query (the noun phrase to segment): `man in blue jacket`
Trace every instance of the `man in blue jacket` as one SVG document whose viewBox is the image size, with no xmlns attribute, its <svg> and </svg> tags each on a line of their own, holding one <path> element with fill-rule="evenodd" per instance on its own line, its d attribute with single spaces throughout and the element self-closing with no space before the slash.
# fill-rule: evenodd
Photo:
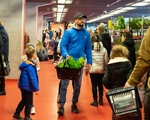
<svg viewBox="0 0 150 120">
<path fill-rule="evenodd" d="M 90 36 L 89 32 L 84 28 L 84 24 L 87 17 L 85 16 L 81 13 L 77 13 L 74 17 L 74 24 L 72 28 L 68 29 L 64 32 L 60 46 L 60 51 L 64 59 L 69 59 L 71 55 L 71 57 L 75 58 L 73 59 L 77 59 L 81 57 L 87 59 L 86 72 L 90 69 L 92 62 L 92 55 L 91 50 L 92 52 L 92 47 L 91 43 Z M 81 83 L 82 79 L 83 70 L 82 68 L 82 72 L 80 76 L 77 80 L 74 80 L 74 89 L 73 96 L 72 100 L 71 111 L 75 113 L 79 113 L 79 111 L 76 104 L 78 101 L 78 99 L 80 92 Z M 60 106 L 58 112 L 59 116 L 62 116 L 64 113 L 64 105 L 66 101 L 66 96 L 67 88 L 69 84 L 69 80 L 67 79 L 63 80 L 61 80 L 60 97 Z"/>
</svg>

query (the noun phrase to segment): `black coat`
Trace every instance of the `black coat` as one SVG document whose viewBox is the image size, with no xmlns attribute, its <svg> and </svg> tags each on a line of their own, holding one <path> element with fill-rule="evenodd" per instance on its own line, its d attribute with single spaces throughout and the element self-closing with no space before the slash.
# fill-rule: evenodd
<svg viewBox="0 0 150 120">
<path fill-rule="evenodd" d="M 103 45 L 106 49 L 108 54 L 108 56 L 110 56 L 111 48 L 111 35 L 110 37 L 109 33 L 103 33 L 99 36 L 101 37 L 101 42 L 102 40 Z"/>
<path fill-rule="evenodd" d="M 3 26 L 0 25 L 0 33 L 2 37 L 3 43 L 3 47 L 0 47 L 0 53 L 4 55 L 4 60 L 5 62 L 8 61 L 9 49 L 9 38 L 7 33 Z"/>
<path fill-rule="evenodd" d="M 103 80 L 103 83 L 104 85 L 107 89 L 111 89 L 119 87 L 123 87 L 125 84 L 128 78 L 132 71 L 132 66 L 130 62 L 131 61 L 121 61 L 123 62 L 118 62 L 110 64 L 107 65 L 106 68 L 104 76 L 102 80 Z"/>
<path fill-rule="evenodd" d="M 129 59 L 133 67 L 135 66 L 136 60 L 135 47 L 134 48 L 135 44 L 135 43 L 133 39 L 131 38 L 127 38 L 127 40 L 126 38 L 124 42 L 122 42 L 122 43 L 123 46 L 127 47 L 127 48 L 129 52 Z"/>
</svg>

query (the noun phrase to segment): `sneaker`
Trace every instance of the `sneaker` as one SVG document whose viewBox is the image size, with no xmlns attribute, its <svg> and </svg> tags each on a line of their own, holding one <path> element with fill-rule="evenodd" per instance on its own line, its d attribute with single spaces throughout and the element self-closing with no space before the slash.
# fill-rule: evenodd
<svg viewBox="0 0 150 120">
<path fill-rule="evenodd" d="M 1 90 L 0 95 L 6 95 L 6 91 L 4 91 L 6 90 L 2 91 Z"/>
<path fill-rule="evenodd" d="M 72 105 L 71 107 L 71 111 L 75 113 L 79 113 L 79 110 L 76 105 Z"/>
<path fill-rule="evenodd" d="M 98 107 L 98 102 L 95 101 L 89 104 L 92 106 Z"/>
<path fill-rule="evenodd" d="M 25 119 L 23 120 L 33 120 L 33 119 L 29 117 L 25 117 Z"/>
<path fill-rule="evenodd" d="M 32 107 L 31 110 L 31 115 L 35 115 L 35 107 Z"/>
<path fill-rule="evenodd" d="M 56 64 L 56 60 L 55 62 L 54 60 L 52 64 Z"/>
<path fill-rule="evenodd" d="M 64 108 L 62 107 L 60 107 L 57 113 L 58 113 L 59 116 L 63 116 L 64 112 Z"/>
<path fill-rule="evenodd" d="M 24 120 L 20 115 L 16 114 L 15 115 L 14 113 L 13 118 L 20 120 Z"/>
</svg>

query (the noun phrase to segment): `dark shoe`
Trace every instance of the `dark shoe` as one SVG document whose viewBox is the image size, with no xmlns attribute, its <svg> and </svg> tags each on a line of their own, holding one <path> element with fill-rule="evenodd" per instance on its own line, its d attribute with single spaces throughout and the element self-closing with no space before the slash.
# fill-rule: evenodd
<svg viewBox="0 0 150 120">
<path fill-rule="evenodd" d="M 103 98 L 100 98 L 99 103 L 99 105 L 103 105 Z"/>
<path fill-rule="evenodd" d="M 64 108 L 62 107 L 60 107 L 57 113 L 58 113 L 59 116 L 63 116 L 64 112 Z"/>
<path fill-rule="evenodd" d="M 90 104 L 92 106 L 98 107 L 98 102 L 95 101 Z"/>
<path fill-rule="evenodd" d="M 2 91 L 1 90 L 0 95 L 6 95 L 6 91 Z"/>
<path fill-rule="evenodd" d="M 71 111 L 75 113 L 79 113 L 79 110 L 76 105 L 72 105 L 71 107 Z"/>
<path fill-rule="evenodd" d="M 33 119 L 29 117 L 25 117 L 25 119 L 23 120 L 33 120 Z"/>
<path fill-rule="evenodd" d="M 24 120 L 20 115 L 15 114 L 14 113 L 13 118 L 15 118 L 19 120 Z"/>
</svg>

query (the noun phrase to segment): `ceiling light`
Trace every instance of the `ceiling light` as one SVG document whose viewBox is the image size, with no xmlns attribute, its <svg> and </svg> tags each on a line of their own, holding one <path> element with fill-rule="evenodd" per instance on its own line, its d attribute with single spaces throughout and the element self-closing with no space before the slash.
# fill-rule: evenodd
<svg viewBox="0 0 150 120">
<path fill-rule="evenodd" d="M 150 4 L 150 3 L 144 2 L 140 2 L 136 3 L 130 6 L 146 6 Z"/>
<path fill-rule="evenodd" d="M 73 0 L 58 0 L 58 4 L 72 4 Z"/>
<path fill-rule="evenodd" d="M 109 7 L 121 1 L 122 0 L 117 0 L 111 3 L 112 4 L 107 4 L 107 7 Z"/>
<path fill-rule="evenodd" d="M 57 8 L 57 12 L 63 12 L 63 9 L 65 8 Z"/>
<path fill-rule="evenodd" d="M 122 10 L 132 10 L 137 8 L 134 7 L 126 7 L 122 8 Z"/>
<path fill-rule="evenodd" d="M 57 5 L 58 8 L 64 8 L 64 5 Z"/>
</svg>

